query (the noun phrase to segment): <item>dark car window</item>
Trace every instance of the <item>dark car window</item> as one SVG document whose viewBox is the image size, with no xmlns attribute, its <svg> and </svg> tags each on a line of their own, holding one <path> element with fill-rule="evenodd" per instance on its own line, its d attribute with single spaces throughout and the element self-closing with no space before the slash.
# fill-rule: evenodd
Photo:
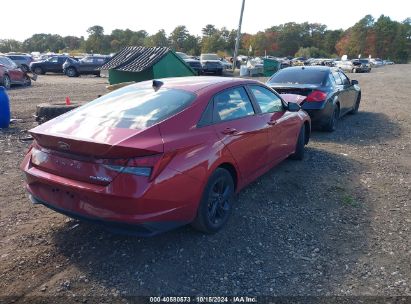
<svg viewBox="0 0 411 304">
<path fill-rule="evenodd" d="M 194 100 L 196 95 L 183 90 L 162 88 L 156 91 L 149 85 L 142 87 L 138 87 L 132 85 L 117 90 L 103 96 L 73 112 L 73 120 L 78 116 L 85 117 L 93 117 L 100 121 L 102 125 L 109 127 L 136 129 L 144 129 L 164 120 L 181 111 L 191 104 Z"/>
<path fill-rule="evenodd" d="M 349 85 L 350 83 L 350 82 L 347 76 L 341 72 L 339 72 L 339 74 L 341 78 L 344 85 Z"/>
<path fill-rule="evenodd" d="M 252 115 L 255 113 L 250 100 L 244 88 L 243 87 L 231 88 L 233 89 L 226 90 L 214 96 L 214 109 L 213 122 L 226 121 L 240 118 Z"/>
<path fill-rule="evenodd" d="M 50 62 L 57 63 L 59 58 L 57 57 L 51 57 L 51 58 L 47 60 Z"/>
<path fill-rule="evenodd" d="M 69 57 L 58 57 L 58 62 L 60 63 L 64 63 L 67 59 Z"/>
<path fill-rule="evenodd" d="M 251 85 L 253 86 L 249 86 L 255 98 L 255 99 L 259 105 L 262 112 L 263 113 L 267 113 L 280 112 L 284 111 L 281 99 L 274 93 L 271 91 L 261 86 L 255 85 Z"/>
<path fill-rule="evenodd" d="M 332 74 L 333 77 L 337 85 L 342 85 L 342 79 L 340 77 L 338 72 L 336 71 L 335 70 Z"/>
<path fill-rule="evenodd" d="M 269 79 L 268 83 L 276 83 L 299 84 L 322 84 L 327 76 L 328 71 L 327 70 L 300 68 L 297 69 L 291 68 L 281 70 L 275 74 Z"/>
</svg>

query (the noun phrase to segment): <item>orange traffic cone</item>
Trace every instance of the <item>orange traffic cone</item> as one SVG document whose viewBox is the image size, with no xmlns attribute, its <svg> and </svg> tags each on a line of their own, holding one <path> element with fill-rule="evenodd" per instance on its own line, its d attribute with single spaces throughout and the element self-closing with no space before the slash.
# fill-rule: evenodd
<svg viewBox="0 0 411 304">
<path fill-rule="evenodd" d="M 66 100 L 66 105 L 70 105 L 71 103 L 70 99 L 67 95 Z"/>
</svg>

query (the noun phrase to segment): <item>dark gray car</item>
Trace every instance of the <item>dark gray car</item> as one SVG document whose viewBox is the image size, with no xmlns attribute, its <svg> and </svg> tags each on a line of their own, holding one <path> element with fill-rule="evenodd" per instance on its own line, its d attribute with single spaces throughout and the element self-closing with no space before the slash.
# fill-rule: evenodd
<svg viewBox="0 0 411 304">
<path fill-rule="evenodd" d="M 67 76 L 72 77 L 76 77 L 80 75 L 90 74 L 93 75 L 100 76 L 100 72 L 99 68 L 107 62 L 110 58 L 110 56 L 88 56 L 78 60 L 72 58 L 68 58 L 63 65 L 63 71 Z"/>
</svg>

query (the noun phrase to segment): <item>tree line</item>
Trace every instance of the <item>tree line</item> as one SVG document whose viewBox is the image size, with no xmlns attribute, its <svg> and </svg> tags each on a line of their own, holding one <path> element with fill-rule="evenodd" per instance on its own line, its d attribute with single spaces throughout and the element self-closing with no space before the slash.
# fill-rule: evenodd
<svg viewBox="0 0 411 304">
<path fill-rule="evenodd" d="M 376 21 L 371 15 L 367 15 L 347 30 L 329 30 L 326 25 L 319 23 L 299 23 L 291 22 L 272 27 L 254 34 L 243 33 L 241 37 L 240 54 L 256 56 L 270 55 L 279 57 L 290 56 L 317 57 L 338 57 L 346 54 L 351 58 L 372 56 L 386 59 L 390 59 L 400 63 L 408 62 L 411 55 L 411 17 L 401 22 L 392 20 L 387 16 L 381 15 Z M 0 40 L 0 52 L 29 52 L 33 51 L 44 52 L 96 53 L 105 54 L 116 52 L 127 45 L 155 47 L 153 46 L 169 47 L 176 51 L 180 51 L 193 55 L 210 52 L 217 53 L 222 56 L 232 56 L 236 37 L 236 29 L 219 28 L 209 23 L 202 30 L 202 36 L 192 35 L 184 25 L 177 26 L 168 36 L 163 29 L 152 35 L 143 30 L 138 31 L 117 29 L 106 35 L 103 27 L 98 24 L 87 29 L 88 37 L 62 36 L 54 34 L 35 34 L 22 42 L 11 39 Z"/>
</svg>

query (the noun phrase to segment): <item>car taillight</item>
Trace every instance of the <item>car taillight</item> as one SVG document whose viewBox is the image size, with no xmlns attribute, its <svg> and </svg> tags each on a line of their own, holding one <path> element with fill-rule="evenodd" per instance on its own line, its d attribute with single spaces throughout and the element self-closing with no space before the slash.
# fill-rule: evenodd
<svg viewBox="0 0 411 304">
<path fill-rule="evenodd" d="M 327 95 L 327 93 L 317 90 L 315 90 L 309 94 L 305 100 L 305 101 L 310 102 L 317 102 L 324 101 L 326 99 Z"/>
<path fill-rule="evenodd" d="M 149 156 L 132 158 L 127 160 L 121 159 L 105 160 L 104 163 L 106 167 L 112 170 L 123 173 L 149 177 L 151 181 L 152 180 L 159 175 L 160 172 L 162 171 L 172 158 L 173 154 L 171 153 L 164 154 L 158 154 Z"/>
</svg>

